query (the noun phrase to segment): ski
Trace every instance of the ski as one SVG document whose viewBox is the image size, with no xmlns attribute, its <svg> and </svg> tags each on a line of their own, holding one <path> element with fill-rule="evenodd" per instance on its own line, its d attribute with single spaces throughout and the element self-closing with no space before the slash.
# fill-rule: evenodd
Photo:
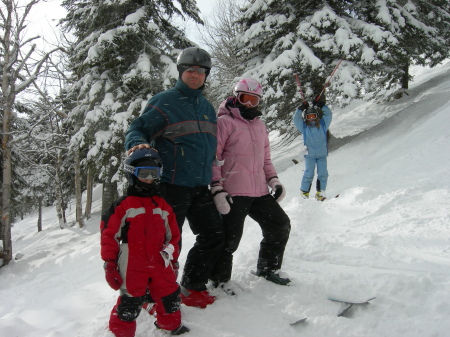
<svg viewBox="0 0 450 337">
<path fill-rule="evenodd" d="M 338 312 L 337 316 L 340 317 L 345 316 L 353 306 L 358 305 L 368 305 L 370 301 L 376 298 L 377 297 L 372 297 L 368 299 L 363 301 L 350 301 L 341 299 L 333 298 L 328 298 L 328 300 L 335 302 L 343 303 L 345 305 L 343 309 Z"/>
<path fill-rule="evenodd" d="M 306 321 L 308 319 L 305 317 L 303 318 L 302 318 L 292 323 L 289 324 L 292 326 L 293 326 L 297 325 Z"/>
<path fill-rule="evenodd" d="M 326 197 L 322 198 L 324 199 L 317 199 L 316 197 L 316 200 L 322 202 L 324 201 L 334 199 L 332 198 L 330 199 Z M 339 198 L 340 196 L 340 194 L 338 194 L 333 197 L 335 198 Z"/>
</svg>

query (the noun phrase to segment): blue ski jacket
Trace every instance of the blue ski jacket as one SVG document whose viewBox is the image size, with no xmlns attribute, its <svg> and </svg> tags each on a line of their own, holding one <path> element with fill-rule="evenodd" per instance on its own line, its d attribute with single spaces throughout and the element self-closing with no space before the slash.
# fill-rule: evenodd
<svg viewBox="0 0 450 337">
<path fill-rule="evenodd" d="M 202 94 L 202 89 L 192 89 L 179 79 L 173 88 L 157 94 L 150 99 L 141 116 L 132 122 L 126 132 L 125 146 L 127 150 L 138 144 L 148 143 L 158 151 L 163 163 L 162 182 L 188 187 L 206 186 L 210 184 L 212 177 L 212 165 L 215 158 L 217 139 L 217 118 L 214 108 Z"/>
<path fill-rule="evenodd" d="M 304 144 L 307 148 L 308 152 L 305 156 L 306 157 L 316 158 L 321 157 L 326 157 L 328 154 L 327 137 L 326 133 L 331 123 L 332 117 L 332 111 L 325 104 L 322 109 L 323 115 L 320 121 L 320 127 L 318 128 L 314 125 L 309 125 L 303 120 L 302 115 L 302 111 L 298 109 L 295 112 L 293 120 L 296 127 L 303 135 Z"/>
</svg>

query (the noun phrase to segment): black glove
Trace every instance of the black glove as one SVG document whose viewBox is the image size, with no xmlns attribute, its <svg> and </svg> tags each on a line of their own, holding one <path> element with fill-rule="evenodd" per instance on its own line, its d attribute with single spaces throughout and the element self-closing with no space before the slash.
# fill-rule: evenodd
<svg viewBox="0 0 450 337">
<path fill-rule="evenodd" d="M 309 106 L 308 102 L 305 101 L 304 100 L 300 106 L 299 105 L 297 109 L 301 111 L 302 111 L 306 110 Z"/>
<path fill-rule="evenodd" d="M 319 97 L 319 95 L 316 95 L 314 101 L 313 106 L 316 106 L 322 109 L 325 104 L 326 104 L 326 100 L 324 94 L 323 95 Z"/>
</svg>

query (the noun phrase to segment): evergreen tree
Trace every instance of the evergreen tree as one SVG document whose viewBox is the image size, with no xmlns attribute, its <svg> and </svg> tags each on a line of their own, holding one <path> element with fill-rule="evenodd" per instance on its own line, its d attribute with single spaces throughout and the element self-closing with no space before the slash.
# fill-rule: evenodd
<svg viewBox="0 0 450 337">
<path fill-rule="evenodd" d="M 361 55 L 368 46 L 354 32 L 349 22 L 351 1 L 298 1 L 294 0 L 278 1 L 268 0 L 264 1 L 249 1 L 241 24 L 246 25 L 245 33 L 238 36 L 237 41 L 241 55 L 245 56 L 246 61 L 241 69 L 245 77 L 252 77 L 261 81 L 265 90 L 264 98 L 267 121 L 270 129 L 280 130 L 282 134 L 286 132 L 290 134 L 295 133 L 291 121 L 293 112 L 303 99 L 299 92 L 294 75 L 298 73 L 306 100 L 310 102 L 323 88 L 330 74 L 341 58 L 345 59 L 330 85 L 333 95 L 328 95 L 329 99 L 339 97 L 341 102 L 348 103 L 352 97 L 358 97 L 362 88 L 363 74 L 360 63 L 364 65 L 375 60 L 376 54 L 369 60 L 361 59 Z"/>
<path fill-rule="evenodd" d="M 446 0 L 425 1 L 421 0 L 411 1 L 402 1 L 390 0 L 386 1 L 372 0 L 355 3 L 355 10 L 357 18 L 364 23 L 358 25 L 359 30 L 358 34 L 373 48 L 380 51 L 379 55 L 382 62 L 369 70 L 375 80 L 370 91 L 377 92 L 396 88 L 400 85 L 402 89 L 407 89 L 411 78 L 409 71 L 410 65 L 424 65 L 435 66 L 449 56 L 450 8 L 450 2 Z M 389 39 L 381 43 L 374 37 L 366 33 L 365 28 L 369 26 L 374 27 L 379 27 L 384 35 L 389 35 Z"/>
<path fill-rule="evenodd" d="M 124 134 L 130 121 L 136 117 L 150 97 L 172 85 L 178 76 L 174 62 L 179 50 L 192 44 L 173 22 L 175 17 L 188 17 L 201 24 L 195 0 L 113 1 L 92 1 L 67 0 L 62 3 L 69 13 L 62 21 L 63 27 L 74 34 L 76 41 L 70 51 L 70 66 L 74 73 L 73 83 L 67 90 L 67 106 L 70 111 L 68 123 L 73 132 L 71 142 L 73 151 L 86 150 L 85 158 L 81 158 L 85 169 L 88 164 L 95 170 L 95 174 L 104 186 L 103 206 L 108 206 L 116 196 L 117 172 L 122 161 Z"/>
<path fill-rule="evenodd" d="M 365 1 L 347 0 L 312 1 L 292 0 L 279 1 L 271 0 L 248 0 L 243 17 L 239 22 L 244 28 L 244 32 L 236 37 L 238 56 L 245 61 L 240 69 L 243 77 L 252 77 L 262 82 L 265 92 L 264 99 L 268 125 L 270 129 L 293 135 L 295 131 L 291 122 L 292 114 L 303 98 L 296 87 L 294 73 L 298 73 L 306 100 L 311 102 L 324 86 L 336 65 L 342 61 L 326 91 L 327 101 L 336 104 L 345 105 L 356 98 L 372 99 L 393 91 L 410 79 L 407 67 L 412 64 L 425 64 L 434 65 L 448 56 L 449 15 L 448 0 L 418 1 L 369 0 Z"/>
</svg>

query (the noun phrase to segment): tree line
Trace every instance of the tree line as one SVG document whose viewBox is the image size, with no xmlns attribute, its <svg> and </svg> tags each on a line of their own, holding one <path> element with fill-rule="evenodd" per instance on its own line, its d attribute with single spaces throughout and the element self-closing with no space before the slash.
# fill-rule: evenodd
<svg viewBox="0 0 450 337">
<path fill-rule="evenodd" d="M 195 44 L 187 35 L 180 22 L 189 21 L 199 25 L 202 45 L 211 52 L 214 65 L 205 94 L 215 106 L 232 92 L 233 84 L 242 77 L 251 77 L 259 80 L 265 88 L 263 110 L 269 130 L 278 130 L 286 140 L 298 136 L 292 125 L 292 113 L 302 100 L 293 74 L 298 73 L 305 97 L 309 100 L 323 88 L 336 64 L 341 63 L 325 92 L 329 104 L 344 106 L 355 99 L 376 100 L 390 100 L 405 93 L 412 78 L 409 70 L 412 65 L 435 66 L 449 57 L 450 23 L 450 0 L 368 0 L 364 1 L 254 0 L 220 0 L 209 20 L 203 21 L 195 0 L 97 1 L 66 0 L 61 3 L 67 13 L 57 27 L 60 34 L 59 42 L 47 50 L 39 50 L 34 42 L 43 37 L 26 35 L 29 15 L 42 0 L 2 0 L 0 4 L 0 44 L 2 145 L 1 150 L 1 225 L 2 244 L 0 252 L 1 265 L 7 265 L 13 257 L 11 228 L 14 221 L 28 212 L 41 211 L 44 205 L 55 205 L 61 229 L 75 224 L 83 228 L 85 218 L 90 216 L 93 186 L 102 184 L 102 208 L 108 207 L 117 197 L 122 175 L 120 168 L 124 155 L 124 133 L 132 120 L 137 117 L 151 96 L 172 86 L 178 77 L 175 62 L 179 51 Z M 71 225 L 65 218 L 68 207 L 75 207 L 76 219 Z M 87 201 L 83 206 L 81 196 L 85 191 Z M 42 228 L 40 216 L 37 230 Z"/>
</svg>

